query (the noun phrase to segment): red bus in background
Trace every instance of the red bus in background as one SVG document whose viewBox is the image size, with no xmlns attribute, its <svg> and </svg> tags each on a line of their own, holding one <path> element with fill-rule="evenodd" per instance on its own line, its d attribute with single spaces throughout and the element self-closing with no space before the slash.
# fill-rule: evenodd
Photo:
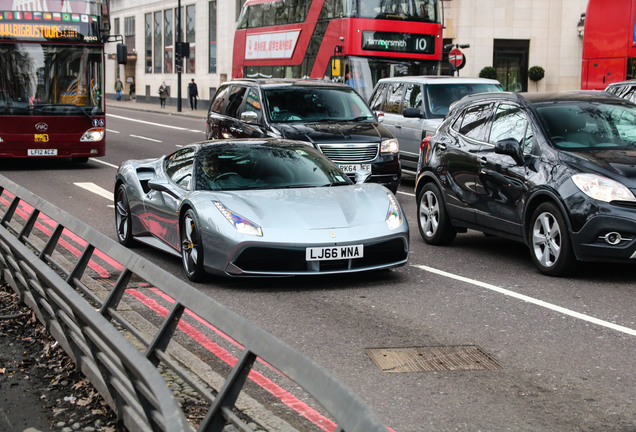
<svg viewBox="0 0 636 432">
<path fill-rule="evenodd" d="M 78 162 L 85 162 L 90 157 L 103 156 L 105 152 L 104 66 L 104 45 L 109 27 L 107 2 L 96 0 L 68 0 L 43 2 L 0 0 L 0 158 L 69 157 Z M 48 9 L 32 10 L 40 3 Z"/>
<path fill-rule="evenodd" d="M 368 100 L 375 83 L 381 78 L 408 75 L 438 75 L 442 53 L 442 6 L 439 0 L 247 0 L 242 9 L 235 35 L 232 74 L 234 78 L 260 77 L 299 78 L 304 77 L 326 79 L 348 83 Z"/>
<path fill-rule="evenodd" d="M 608 84 L 628 79 L 636 78 L 636 0 L 589 0 L 585 16 L 585 20 L 583 44 L 581 89 L 598 90 L 604 90 Z"/>
</svg>

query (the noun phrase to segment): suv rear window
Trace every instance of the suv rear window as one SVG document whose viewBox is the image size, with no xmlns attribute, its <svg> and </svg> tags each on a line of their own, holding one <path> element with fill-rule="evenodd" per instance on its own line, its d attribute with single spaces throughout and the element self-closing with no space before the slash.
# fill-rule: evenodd
<svg viewBox="0 0 636 432">
<path fill-rule="evenodd" d="M 433 117 L 444 117 L 448 112 L 450 104 L 460 99 L 469 94 L 485 92 L 494 92 L 502 90 L 501 86 L 490 84 L 439 84 L 435 85 L 427 85 L 426 89 L 428 105 L 428 109 Z"/>
</svg>

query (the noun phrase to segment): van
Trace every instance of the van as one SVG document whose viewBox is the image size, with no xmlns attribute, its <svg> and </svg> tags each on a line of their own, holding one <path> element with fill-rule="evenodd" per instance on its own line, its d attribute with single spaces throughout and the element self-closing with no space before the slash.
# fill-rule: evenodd
<svg viewBox="0 0 636 432">
<path fill-rule="evenodd" d="M 485 92 L 503 91 L 501 84 L 496 80 L 482 78 L 469 78 L 445 76 L 402 76 L 398 77 L 380 79 L 376 85 L 369 100 L 369 104 L 382 123 L 397 139 L 399 143 L 399 157 L 403 172 L 413 175 L 416 173 L 421 140 L 427 136 L 433 134 L 448 112 L 451 104 L 469 94 Z"/>
</svg>

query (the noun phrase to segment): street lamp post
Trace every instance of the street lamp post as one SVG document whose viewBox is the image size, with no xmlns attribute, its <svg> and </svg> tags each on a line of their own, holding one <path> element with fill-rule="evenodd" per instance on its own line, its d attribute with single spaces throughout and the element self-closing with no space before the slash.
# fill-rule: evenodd
<svg viewBox="0 0 636 432">
<path fill-rule="evenodd" d="M 183 64 L 183 56 L 181 50 L 181 38 L 182 34 L 181 21 L 181 0 L 178 0 L 177 15 L 177 34 L 175 46 L 176 46 L 175 55 L 177 75 L 177 112 L 182 112 L 181 81 L 181 76 Z"/>
</svg>

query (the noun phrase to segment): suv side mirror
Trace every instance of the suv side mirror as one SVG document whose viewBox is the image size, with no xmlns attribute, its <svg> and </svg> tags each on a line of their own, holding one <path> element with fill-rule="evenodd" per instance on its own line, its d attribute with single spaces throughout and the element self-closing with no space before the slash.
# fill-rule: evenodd
<svg viewBox="0 0 636 432">
<path fill-rule="evenodd" d="M 422 116 L 420 110 L 416 108 L 405 108 L 403 112 L 403 116 L 407 118 L 421 118 Z"/>
<path fill-rule="evenodd" d="M 246 111 L 242 113 L 241 112 L 240 119 L 241 121 L 246 123 L 253 124 L 257 124 L 258 122 L 258 114 L 252 111 Z"/>
<path fill-rule="evenodd" d="M 524 161 L 524 157 L 522 147 L 520 143 L 516 139 L 512 138 L 507 138 L 496 142 L 494 150 L 498 154 L 509 155 L 514 159 L 517 164 L 522 164 Z"/>
</svg>

